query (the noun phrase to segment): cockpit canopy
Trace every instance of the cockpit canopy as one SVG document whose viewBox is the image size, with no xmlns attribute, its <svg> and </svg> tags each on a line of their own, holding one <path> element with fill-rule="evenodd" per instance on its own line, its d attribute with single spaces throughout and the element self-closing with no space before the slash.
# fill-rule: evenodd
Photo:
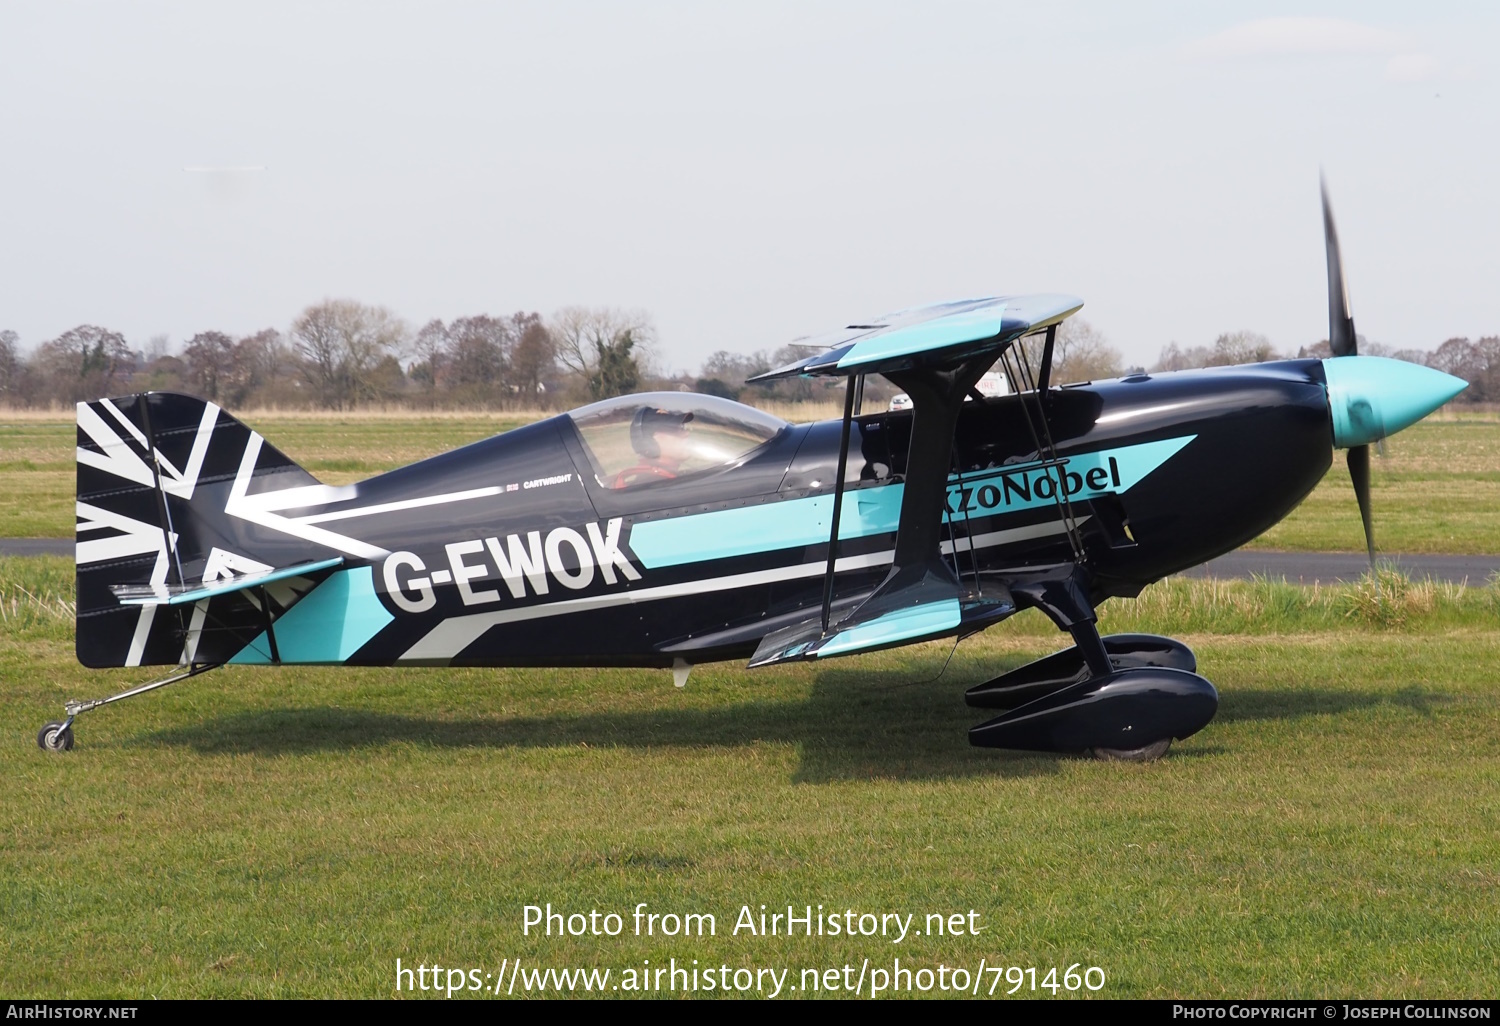
<svg viewBox="0 0 1500 1026">
<path fill-rule="evenodd" d="M 789 427 L 789 423 L 756 409 L 719 397 L 683 392 L 658 392 L 625 396 L 596 403 L 569 413 L 580 435 L 599 486 L 612 489 L 637 488 L 736 465 Z"/>
</svg>

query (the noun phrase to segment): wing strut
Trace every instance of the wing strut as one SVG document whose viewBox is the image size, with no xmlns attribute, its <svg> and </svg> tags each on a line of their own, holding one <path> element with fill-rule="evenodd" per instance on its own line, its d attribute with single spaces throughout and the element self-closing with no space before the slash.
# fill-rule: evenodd
<svg viewBox="0 0 1500 1026">
<path fill-rule="evenodd" d="M 844 432 L 841 442 L 840 477 L 835 486 L 829 558 L 820 617 L 767 635 L 751 658 L 750 666 L 860 652 L 981 628 L 1015 611 L 1010 592 L 993 584 L 965 589 L 941 552 L 955 428 L 964 397 L 993 362 L 993 353 L 956 360 L 952 365 L 886 372 L 886 376 L 913 399 L 913 422 L 892 568 L 872 593 L 836 623 L 831 613 L 838 530 L 855 391 L 853 374 L 846 389 Z"/>
<path fill-rule="evenodd" d="M 1042 402 L 1044 402 L 1050 382 L 1050 378 L 1054 354 L 1055 342 L 1058 326 L 1054 324 L 1047 328 L 1037 383 L 1037 390 Z"/>
<path fill-rule="evenodd" d="M 852 418 L 857 392 L 862 392 L 863 374 L 847 378 L 839 457 L 833 491 L 833 505 L 821 617 L 822 630 L 825 635 L 829 629 L 843 495 Z"/>
<path fill-rule="evenodd" d="M 1052 467 L 1057 467 L 1058 485 L 1054 490 L 1054 499 L 1076 563 L 1085 562 L 1085 553 L 1066 486 L 1065 471 L 1061 469 L 1065 461 L 1059 459 L 1051 433 L 1047 413 L 1047 383 L 1050 379 L 1057 324 L 1048 327 L 1038 376 L 1034 380 L 1023 348 L 1019 346 L 1001 354 L 1000 361 L 1017 397 L 1037 454 L 1042 460 L 1042 468 L 1049 473 Z M 1027 392 L 1034 394 L 1041 427 L 1039 434 L 1026 400 Z M 1009 362 L 1014 357 L 1014 368 Z"/>
<path fill-rule="evenodd" d="M 766 635 L 750 660 L 750 666 L 860 652 L 982 629 L 1015 611 L 1014 599 L 1001 583 L 977 580 L 966 589 L 942 553 L 955 431 L 964 399 L 985 373 L 1019 338 L 1057 324 L 1082 304 L 1063 295 L 971 300 L 898 313 L 837 332 L 824 351 L 750 380 L 819 375 L 842 376 L 847 379 L 840 448 L 839 479 L 834 483 L 833 518 L 820 616 Z M 848 614 L 834 622 L 832 600 L 852 415 L 862 396 L 860 376 L 879 372 L 912 398 L 913 417 L 891 570 L 877 587 Z"/>
</svg>

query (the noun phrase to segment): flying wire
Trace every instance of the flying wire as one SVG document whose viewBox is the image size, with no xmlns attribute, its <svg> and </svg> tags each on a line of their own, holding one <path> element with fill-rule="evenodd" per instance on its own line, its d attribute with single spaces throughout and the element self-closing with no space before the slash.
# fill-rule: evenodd
<svg viewBox="0 0 1500 1026">
<path fill-rule="evenodd" d="M 947 655 L 937 673 L 930 677 L 918 680 L 904 682 L 900 684 L 880 686 L 869 688 L 868 692 L 888 692 L 933 683 L 939 680 L 945 675 L 958 646 L 960 638 L 955 637 Z"/>
</svg>

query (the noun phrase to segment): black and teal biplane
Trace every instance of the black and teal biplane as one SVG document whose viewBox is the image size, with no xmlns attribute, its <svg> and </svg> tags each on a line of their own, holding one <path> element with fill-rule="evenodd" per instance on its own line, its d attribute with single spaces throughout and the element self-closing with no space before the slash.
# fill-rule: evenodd
<svg viewBox="0 0 1500 1026">
<path fill-rule="evenodd" d="M 831 658 L 982 631 L 1031 606 L 1071 637 L 1068 648 L 967 690 L 968 703 L 999 712 L 969 732 L 974 745 L 1146 759 L 1208 724 L 1219 699 L 1186 645 L 1163 636 L 1099 634 L 1097 606 L 1243 545 L 1286 516 L 1326 474 L 1336 449 L 1346 449 L 1370 545 L 1369 446 L 1446 403 L 1465 382 L 1419 365 L 1358 355 L 1334 230 L 1325 202 L 1332 356 L 1060 385 L 1051 374 L 1057 327 L 1082 304 L 1068 295 L 997 296 L 903 310 L 817 338 L 814 355 L 760 377 L 825 376 L 845 379 L 843 418 L 798 426 L 730 400 L 679 392 L 613 398 L 347 486 L 324 485 L 215 403 L 179 394 L 149 393 L 79 404 L 77 463 L 77 656 L 87 667 L 175 666 L 173 673 L 102 700 L 68 703 L 66 718 L 41 729 L 42 748 L 70 749 L 79 713 L 226 665 L 459 666 L 610 666 L 671 668 L 681 684 L 696 662 L 746 659 L 751 667 Z M 860 397 L 867 376 L 883 375 L 912 398 L 911 411 L 863 413 Z M 985 397 L 974 385 L 993 367 L 1007 375 L 1011 394 Z"/>
</svg>

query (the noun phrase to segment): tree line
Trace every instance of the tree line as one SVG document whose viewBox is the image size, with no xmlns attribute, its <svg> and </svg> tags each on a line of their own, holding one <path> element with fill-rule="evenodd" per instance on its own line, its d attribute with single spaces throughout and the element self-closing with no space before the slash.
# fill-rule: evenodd
<svg viewBox="0 0 1500 1026">
<path fill-rule="evenodd" d="M 46 408 L 146 390 L 188 391 L 235 409 L 270 408 L 343 410 L 393 405 L 419 409 L 556 409 L 643 390 L 703 390 L 720 395 L 794 402 L 832 395 L 832 383 L 797 380 L 747 388 L 743 379 L 807 354 L 795 347 L 743 357 L 721 351 L 708 359 L 703 375 L 664 373 L 656 367 L 656 332 L 649 313 L 602 307 L 566 307 L 547 319 L 533 310 L 500 317 L 484 314 L 430 321 L 414 329 L 387 308 L 338 298 L 309 306 L 285 330 L 269 328 L 240 337 L 218 330 L 198 332 L 173 353 L 162 335 L 133 347 L 119 331 L 82 324 L 23 353 L 16 331 L 0 331 L 0 406 Z"/>
<path fill-rule="evenodd" d="M 694 390 L 753 403 L 763 398 L 795 402 L 831 396 L 826 382 L 795 378 L 764 385 L 744 385 L 747 378 L 773 368 L 787 365 L 811 354 L 813 349 L 793 344 L 776 350 L 763 350 L 750 354 L 739 354 L 723 351 L 714 352 L 704 363 Z M 1134 368 L 1127 368 L 1119 351 L 1110 345 L 1100 331 L 1083 319 L 1074 316 L 1060 326 L 1054 345 L 1052 381 L 1059 383 L 1116 377 Z M 866 409 L 874 402 L 884 402 L 899 390 L 882 379 L 872 379 L 865 384 Z M 1042 355 L 1042 343 L 1039 335 L 1023 340 L 1027 365 L 1033 374 L 1039 372 Z"/>
<path fill-rule="evenodd" d="M 744 354 L 720 350 L 707 357 L 698 374 L 664 374 L 655 367 L 656 330 L 646 312 L 596 307 L 567 307 L 547 319 L 535 312 L 434 319 L 415 330 L 388 309 L 338 298 L 309 306 L 284 330 L 269 328 L 239 338 L 217 330 L 197 333 L 173 354 L 161 336 L 136 349 L 118 331 L 82 324 L 23 353 L 15 331 L 0 331 L 0 407 L 48 407 L 151 389 L 189 391 L 235 409 L 267 407 L 349 410 L 372 405 L 466 409 L 561 408 L 646 389 L 688 389 L 753 403 L 771 401 L 789 403 L 837 398 L 837 382 L 796 378 L 749 386 L 746 379 L 808 356 L 813 350 L 796 344 Z M 1500 402 L 1500 335 L 1478 339 L 1450 338 L 1431 351 L 1397 350 L 1359 338 L 1361 354 L 1391 356 L 1443 370 L 1471 382 L 1459 402 Z M 1230 365 L 1288 357 L 1329 357 L 1326 340 L 1280 354 L 1264 335 L 1240 331 L 1222 334 L 1211 344 L 1185 347 L 1174 342 L 1162 347 L 1152 372 Z M 1055 348 L 1052 381 L 1062 383 L 1112 377 L 1147 369 L 1129 366 L 1096 328 L 1076 316 L 1060 326 Z M 884 403 L 897 389 L 874 378 L 866 386 L 866 402 Z M 1030 338 L 1024 348 L 1033 369 L 1040 363 L 1040 340 Z"/>
<path fill-rule="evenodd" d="M 388 308 L 339 299 L 308 306 L 285 331 L 271 328 L 240 337 L 212 329 L 188 338 L 179 353 L 169 352 L 163 336 L 135 349 L 119 331 L 84 324 L 43 342 L 27 355 L 15 331 L 0 331 L 0 406 L 48 407 L 147 390 L 186 390 L 233 408 L 275 407 L 350 410 L 371 405 L 477 409 L 546 408 L 604 398 L 659 384 L 651 367 L 654 332 L 647 314 L 604 308 L 569 307 L 548 320 L 535 312 L 518 312 L 507 317 L 480 315 L 430 321 L 414 331 Z"/>
<path fill-rule="evenodd" d="M 1500 336 L 1485 336 L 1474 342 L 1465 337 L 1448 338 L 1433 350 L 1399 349 L 1369 340 L 1362 335 L 1356 337 L 1359 355 L 1390 357 L 1440 370 L 1468 381 L 1471 385 L 1453 401 L 1460 403 L 1500 403 Z M 1286 358 L 1330 358 L 1332 353 L 1327 339 L 1299 347 L 1296 352 L 1279 353 L 1265 336 L 1248 331 L 1220 334 L 1212 345 L 1183 348 L 1174 342 L 1164 346 L 1152 371 L 1170 371 L 1201 367 L 1224 366 Z"/>
</svg>

